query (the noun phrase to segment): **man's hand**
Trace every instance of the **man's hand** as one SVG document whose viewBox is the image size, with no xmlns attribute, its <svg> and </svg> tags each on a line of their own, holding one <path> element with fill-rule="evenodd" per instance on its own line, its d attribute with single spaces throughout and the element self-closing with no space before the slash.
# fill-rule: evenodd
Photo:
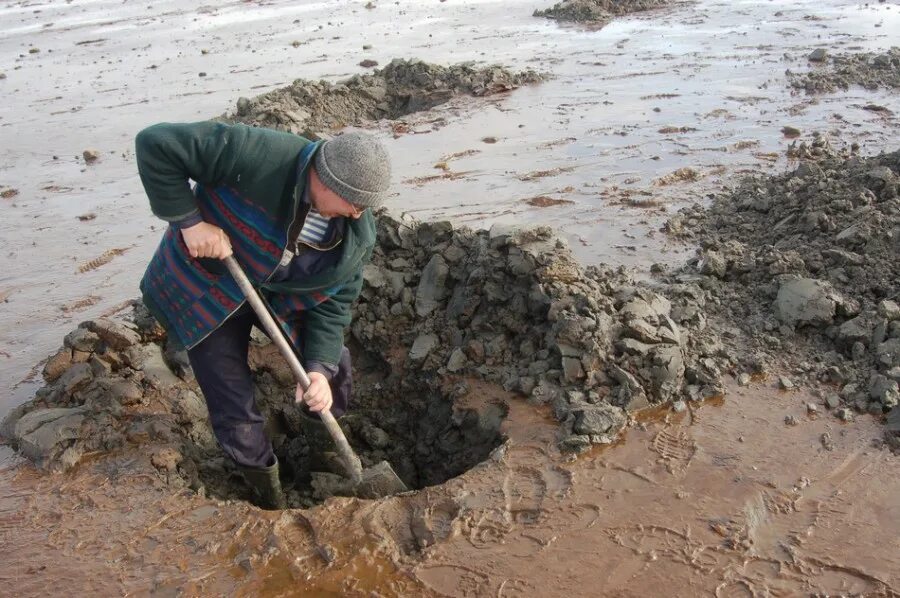
<svg viewBox="0 0 900 598">
<path fill-rule="evenodd" d="M 296 391 L 296 403 L 305 402 L 311 411 L 316 412 L 320 412 L 326 409 L 330 409 L 333 401 L 332 394 L 328 379 L 322 373 L 316 372 L 309 372 L 310 384 L 309 389 L 304 393 L 302 387 L 298 385 Z"/>
<path fill-rule="evenodd" d="M 228 237 L 222 229 L 214 225 L 205 222 L 201 222 L 195 225 L 182 229 L 181 234 L 192 258 L 216 258 L 220 259 L 230 256 L 232 252 Z"/>
</svg>

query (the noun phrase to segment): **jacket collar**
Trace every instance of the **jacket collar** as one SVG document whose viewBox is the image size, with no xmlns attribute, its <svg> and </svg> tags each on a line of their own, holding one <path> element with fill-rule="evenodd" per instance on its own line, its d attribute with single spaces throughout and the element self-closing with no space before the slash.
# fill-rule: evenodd
<svg viewBox="0 0 900 598">
<path fill-rule="evenodd" d="M 303 199 L 302 195 L 306 186 L 309 170 L 312 164 L 313 157 L 322 144 L 322 141 L 311 142 L 304 146 L 301 151 L 298 159 L 297 168 L 297 175 L 294 192 L 294 205 L 295 211 Z"/>
</svg>

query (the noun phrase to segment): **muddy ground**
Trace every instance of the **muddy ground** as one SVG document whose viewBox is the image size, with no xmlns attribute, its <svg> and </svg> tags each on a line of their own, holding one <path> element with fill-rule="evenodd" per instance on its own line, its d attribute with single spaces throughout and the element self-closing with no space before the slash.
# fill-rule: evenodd
<svg viewBox="0 0 900 598">
<path fill-rule="evenodd" d="M 742 330 L 740 346 L 752 347 L 743 359 L 743 381 L 776 363 L 787 373 L 779 383 L 790 391 L 800 384 L 811 386 L 842 419 L 852 420 L 857 412 L 898 418 L 900 371 L 900 213 L 900 151 L 867 158 L 841 156 L 830 149 L 825 139 L 818 139 L 805 154 L 796 169 L 779 177 L 745 179 L 733 193 L 716 198 L 710 207 L 686 209 L 665 225 L 670 232 L 695 239 L 701 246 L 697 259 L 668 279 L 688 282 L 708 299 L 709 311 Z M 888 441 L 899 447 L 900 439 L 892 427 Z"/>
<path fill-rule="evenodd" d="M 73 595 L 145 593 L 220 595 L 237 591 L 266 596 L 308 595 L 393 596 L 648 595 L 676 585 L 683 593 L 703 595 L 805 594 L 895 596 L 898 592 L 896 535 L 898 475 L 894 456 L 868 446 L 876 425 L 868 419 L 849 426 L 833 418 L 809 416 L 801 406 L 806 397 L 776 392 L 765 383 L 729 388 L 728 399 L 676 414 L 652 414 L 627 432 L 622 444 L 569 462 L 556 449 L 556 425 L 549 415 L 494 387 L 472 381 L 458 404 L 480 411 L 509 406 L 501 432 L 509 438 L 505 450 L 448 483 L 378 502 L 337 497 L 314 509 L 267 513 L 240 502 L 223 502 L 202 498 L 192 491 L 176 492 L 145 458 L 117 461 L 88 459 L 74 476 L 48 476 L 8 461 L 0 472 L 5 488 L 1 533 L 14 547 L 0 572 L 18 595 L 39 595 L 62 576 Z M 788 428 L 781 422 L 785 413 L 794 414 L 803 424 Z M 835 450 L 825 451 L 817 439 L 832 436 Z M 786 462 L 804 462 L 802 473 L 784 466 Z"/>
<path fill-rule="evenodd" d="M 809 94 L 833 92 L 839 89 L 847 89 L 856 85 L 871 89 L 885 88 L 892 89 L 900 88 L 900 48 L 893 47 L 882 53 L 871 53 L 865 52 L 843 53 L 832 56 L 823 47 L 813 51 L 807 58 L 811 65 L 817 68 L 801 73 L 788 73 L 789 81 L 793 87 L 804 90 Z"/>
<path fill-rule="evenodd" d="M 354 314 L 350 342 L 357 361 L 356 407 L 342 423 L 368 467 L 386 458 L 411 489 L 442 483 L 485 460 L 503 441 L 498 431 L 505 412 L 477 413 L 455 409 L 455 397 L 466 394 L 466 384 L 454 384 L 456 377 L 474 377 L 517 393 L 533 405 L 548 404 L 560 425 L 557 443 L 563 451 L 578 452 L 617 440 L 631 413 L 666 402 L 679 406 L 724 394 L 723 372 L 732 365 L 720 339 L 700 325 L 695 302 L 670 302 L 663 287 L 634 282 L 627 271 L 580 267 L 562 241 L 548 229 L 518 229 L 496 226 L 489 231 L 454 230 L 450 222 L 421 223 L 397 220 L 385 211 L 378 216 L 379 242 Z M 0 434 L 39 466 L 52 471 L 71 470 L 85 456 L 114 450 L 143 451 L 177 489 L 186 486 L 219 498 L 246 498 L 243 484 L 219 452 L 210 433 L 206 410 L 183 353 L 173 346 L 139 302 L 124 318 L 90 320 L 68 334 L 62 347 L 43 368 L 46 385 L 2 421 Z M 292 397 L 293 377 L 272 343 L 262 336 L 251 354 L 261 407 L 266 414 L 292 506 L 308 506 L 333 494 L 328 476 L 309 475 L 309 450 Z"/>
<path fill-rule="evenodd" d="M 31 351 L 57 351 L 46 361 L 7 351 L 8 367 L 27 362 L 35 375 L 10 381 L 17 395 L 2 432 L 43 470 L 8 455 L 0 475 L 5 580 L 22 596 L 43 593 L 62 579 L 76 593 L 296 594 L 481 596 L 548 595 L 649 595 L 670 587 L 714 595 L 799 594 L 897 595 L 896 458 L 882 442 L 900 432 L 896 405 L 896 264 L 897 218 L 896 99 L 856 81 L 821 98 L 790 97 L 794 71 L 816 71 L 810 32 L 830 50 L 844 46 L 887 81 L 894 63 L 871 59 L 891 52 L 877 33 L 897 19 L 890 5 L 852 11 L 825 3 L 730 7 L 698 2 L 608 23 L 603 30 L 562 30 L 504 4 L 466 7 L 371 6 L 290 22 L 275 3 L 252 14 L 270 29 L 250 47 L 200 35 L 176 56 L 161 57 L 151 43 L 130 53 L 146 69 L 98 75 L 122 80 L 124 105 L 135 100 L 128 77 L 164 87 L 178 67 L 207 61 L 188 100 L 200 105 L 226 94 L 215 82 L 242 80 L 231 96 L 195 116 L 202 119 L 243 97 L 225 116 L 320 135 L 350 123 L 380 132 L 408 173 L 380 219 L 380 242 L 350 334 L 358 380 L 357 408 L 344 425 L 367 464 L 387 457 L 416 492 L 377 501 L 332 496 L 330 479 L 306 471 L 306 447 L 288 400 L 289 377 L 264 337 L 255 339 L 253 365 L 294 508 L 281 514 L 254 510 L 211 440 L 202 401 L 180 356 L 130 297 L 109 291 L 125 283 L 116 273 L 140 263 L 159 231 L 120 244 L 102 207 L 115 207 L 117 223 L 133 202 L 101 199 L 123 186 L 111 179 L 131 158 L 78 146 L 75 160 L 50 160 L 34 172 L 62 179 L 40 184 L 70 201 L 86 246 L 64 262 L 91 291 L 84 299 L 66 298 L 61 316 L 42 316 L 54 293 L 32 295 L 20 248 L 6 254 L 15 287 L 3 296 L 15 315 L 30 301 L 31 325 L 47 329 Z M 62 8 L 53 17 L 15 5 L 6 9 L 19 25 L 6 35 L 20 46 L 15 68 L 4 70 L 31 107 L 61 121 L 84 123 L 90 112 L 60 85 L 58 98 L 23 96 L 21 73 L 57 65 L 47 45 L 24 41 L 41 29 L 76 39 L 76 51 L 114 52 L 121 29 L 160 32 L 185 13 L 221 32 L 241 32 L 244 6 L 164 8 L 99 22 Z M 43 220 L 53 232 L 55 203 L 36 196 L 29 182 L 5 167 L 2 192 L 23 243 L 30 238 L 22 219 Z M 464 29 L 489 36 L 494 51 L 479 65 L 436 64 Z M 283 64 L 285 48 L 320 56 L 257 98 L 248 92 L 265 65 Z M 415 20 L 446 19 L 455 35 L 435 39 L 399 33 L 397 14 Z M 690 48 L 696 25 L 721 28 L 702 48 L 727 47 L 733 54 L 711 59 Z M 350 22 L 385 35 L 375 42 L 341 41 Z M 81 177 L 97 198 L 90 212 L 71 184 Z M 322 61 L 363 72 L 348 79 L 323 72 Z M 322 111 L 321 97 L 347 96 L 342 113 Z M 430 61 L 400 59 L 417 38 Z M 227 56 L 233 61 L 228 78 L 212 69 Z M 738 64 L 745 72 L 739 82 L 723 76 Z M 773 64 L 793 71 L 769 80 Z M 586 265 L 609 255 L 614 266 Z M 708 203 L 673 212 L 702 196 Z M 655 74 L 646 63 L 675 66 Z M 625 105 L 641 106 L 629 122 Z M 107 105 L 108 115 L 134 109 Z M 180 113 L 173 101 L 163 119 Z M 660 26 L 671 43 L 658 44 Z"/>
<path fill-rule="evenodd" d="M 672 4 L 672 0 L 565 0 L 543 10 L 535 10 L 534 16 L 548 18 L 564 22 L 580 23 L 595 26 L 601 26 L 607 23 L 615 17 L 662 7 Z"/>
</svg>

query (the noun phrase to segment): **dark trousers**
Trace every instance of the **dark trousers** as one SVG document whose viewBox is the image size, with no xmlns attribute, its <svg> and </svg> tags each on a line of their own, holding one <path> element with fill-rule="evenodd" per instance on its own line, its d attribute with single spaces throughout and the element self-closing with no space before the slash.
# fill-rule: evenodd
<svg viewBox="0 0 900 598">
<path fill-rule="evenodd" d="M 248 361 L 249 339 L 252 325 L 262 329 L 254 312 L 246 304 L 200 343 L 187 352 L 192 368 L 206 401 L 214 434 L 226 455 L 240 465 L 247 467 L 267 467 L 275 463 L 272 445 L 265 432 L 265 420 L 254 400 L 254 387 Z M 351 368 L 349 351 L 343 347 L 337 373 L 331 378 L 333 400 L 332 413 L 336 418 L 346 413 L 352 388 Z"/>
</svg>

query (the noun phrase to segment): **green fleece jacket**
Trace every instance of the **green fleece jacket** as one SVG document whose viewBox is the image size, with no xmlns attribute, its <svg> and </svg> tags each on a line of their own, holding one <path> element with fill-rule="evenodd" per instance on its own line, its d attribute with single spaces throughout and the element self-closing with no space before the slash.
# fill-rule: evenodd
<svg viewBox="0 0 900 598">
<path fill-rule="evenodd" d="M 341 254 L 334 264 L 303 280 L 268 283 L 288 244 L 288 232 L 298 212 L 308 172 L 317 146 L 300 136 L 268 129 L 212 122 L 162 123 L 140 131 L 136 139 L 136 154 L 139 173 L 155 216 L 174 223 L 199 213 L 206 221 L 223 228 L 231 240 L 235 255 L 253 282 L 265 292 L 276 315 L 288 320 L 291 310 L 304 309 L 303 330 L 285 330 L 306 359 L 334 364 L 338 362 L 345 327 L 350 323 L 350 307 L 362 288 L 362 267 L 369 261 L 375 242 L 375 222 L 370 210 L 357 220 L 347 218 L 342 241 L 334 250 Z M 197 260 L 187 255 L 181 237 L 170 226 L 141 283 L 145 301 L 168 329 L 174 329 L 187 348 L 195 346 L 238 308 L 244 300 L 232 278 L 209 260 Z M 193 192 L 188 180 L 198 183 Z"/>
</svg>

